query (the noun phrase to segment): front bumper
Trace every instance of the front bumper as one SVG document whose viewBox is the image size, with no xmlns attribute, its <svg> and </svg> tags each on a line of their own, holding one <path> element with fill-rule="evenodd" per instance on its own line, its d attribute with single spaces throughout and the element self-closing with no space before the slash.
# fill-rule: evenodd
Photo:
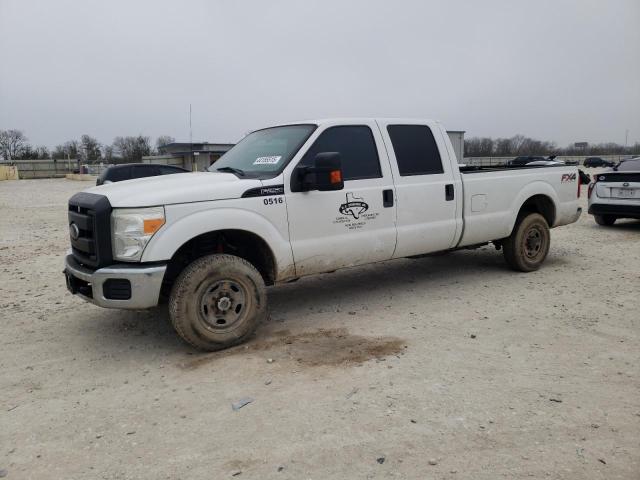
<svg viewBox="0 0 640 480">
<path fill-rule="evenodd" d="M 121 264 L 116 264 L 96 270 L 92 270 L 79 264 L 73 256 L 68 254 L 65 259 L 64 273 L 69 291 L 96 305 L 107 308 L 136 309 L 154 308 L 159 302 L 160 291 L 167 265 Z M 105 290 L 105 282 L 109 285 L 129 285 L 129 292 L 110 288 Z"/>
<path fill-rule="evenodd" d="M 594 203 L 589 206 L 588 213 L 592 215 L 610 215 L 622 218 L 627 218 L 640 219 L 640 205 L 635 205 L 612 203 Z"/>
</svg>

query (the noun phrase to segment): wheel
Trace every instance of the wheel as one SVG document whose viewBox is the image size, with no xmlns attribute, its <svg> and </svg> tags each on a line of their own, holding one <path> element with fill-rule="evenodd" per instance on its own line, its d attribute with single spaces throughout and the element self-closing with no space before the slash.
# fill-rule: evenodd
<svg viewBox="0 0 640 480">
<path fill-rule="evenodd" d="M 617 219 L 615 216 L 609 215 L 594 215 L 595 222 L 599 225 L 606 226 L 610 226 L 614 224 Z"/>
<path fill-rule="evenodd" d="M 550 245 L 550 230 L 547 222 L 542 215 L 536 213 L 532 213 L 519 218 L 511 234 L 503 243 L 503 252 L 506 262 L 512 269 L 525 272 L 533 271 L 538 269 L 544 261 L 548 253 Z"/>
<path fill-rule="evenodd" d="M 186 267 L 178 277 L 171 291 L 169 302 L 169 314 L 173 325 L 178 334 L 187 342 L 197 348 L 210 351 L 220 350 L 243 342 L 254 332 L 258 324 L 265 318 L 267 310 L 267 300 L 265 284 L 260 274 L 253 265 L 239 257 L 223 254 L 216 254 L 199 258 Z"/>
</svg>

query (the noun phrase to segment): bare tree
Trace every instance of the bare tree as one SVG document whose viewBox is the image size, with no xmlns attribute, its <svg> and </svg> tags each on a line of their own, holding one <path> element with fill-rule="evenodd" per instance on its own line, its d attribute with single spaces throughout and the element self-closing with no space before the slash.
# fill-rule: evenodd
<svg viewBox="0 0 640 480">
<path fill-rule="evenodd" d="M 494 143 L 492 139 L 490 138 L 485 137 L 480 139 L 480 156 L 492 156 L 493 154 Z"/>
<path fill-rule="evenodd" d="M 166 145 L 175 142 L 175 138 L 171 136 L 167 135 L 162 135 L 157 138 L 156 143 L 156 148 L 160 153 L 164 153 L 163 148 Z"/>
<path fill-rule="evenodd" d="M 140 135 L 136 137 L 131 136 L 123 137 L 116 137 L 113 142 L 113 151 L 118 157 L 127 162 L 140 162 L 143 156 L 148 156 L 152 154 L 153 150 L 151 146 L 150 137 Z"/>
<path fill-rule="evenodd" d="M 114 158 L 114 150 L 113 146 L 108 145 L 104 145 L 106 146 L 103 146 L 103 155 L 104 161 L 108 163 L 112 163 Z"/>
<path fill-rule="evenodd" d="M 73 140 L 68 141 L 61 145 L 57 145 L 54 149 L 51 156 L 55 159 L 74 159 L 74 160 L 79 158 L 79 145 L 77 141 Z"/>
<path fill-rule="evenodd" d="M 94 138 L 86 134 L 82 134 L 80 142 L 80 151 L 82 160 L 86 162 L 93 163 L 100 160 L 102 155 L 100 143 Z"/>
<path fill-rule="evenodd" d="M 495 156 L 507 156 L 511 154 L 513 150 L 511 142 L 511 139 L 505 138 L 498 138 L 495 143 Z"/>
<path fill-rule="evenodd" d="M 49 150 L 46 146 L 40 146 L 36 148 L 36 150 L 38 159 L 47 159 L 51 158 L 51 154 Z"/>
<path fill-rule="evenodd" d="M 511 143 L 511 147 L 512 149 L 511 154 L 513 154 L 517 155 L 521 153 L 523 149 L 523 146 L 526 141 L 527 140 L 525 136 L 519 134 L 517 135 L 516 135 L 510 139 Z"/>
<path fill-rule="evenodd" d="M 7 161 L 19 157 L 22 152 L 27 145 L 27 138 L 21 130 L 0 130 L 0 156 Z"/>
<path fill-rule="evenodd" d="M 26 143 L 17 154 L 12 157 L 12 159 L 19 160 L 32 160 L 38 158 L 38 154 L 36 150 L 30 145 Z"/>
</svg>

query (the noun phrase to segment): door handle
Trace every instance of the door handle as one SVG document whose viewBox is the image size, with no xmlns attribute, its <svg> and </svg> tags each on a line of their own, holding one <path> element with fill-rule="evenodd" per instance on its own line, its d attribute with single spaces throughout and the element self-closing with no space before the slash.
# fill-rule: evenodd
<svg viewBox="0 0 640 480">
<path fill-rule="evenodd" d="M 385 189 L 387 190 L 383 190 L 383 207 L 392 207 L 394 203 L 393 196 L 393 190 L 391 189 Z"/>
<path fill-rule="evenodd" d="M 450 201 L 454 200 L 454 185 L 452 184 L 446 184 L 445 187 L 445 199 L 446 201 Z"/>
</svg>

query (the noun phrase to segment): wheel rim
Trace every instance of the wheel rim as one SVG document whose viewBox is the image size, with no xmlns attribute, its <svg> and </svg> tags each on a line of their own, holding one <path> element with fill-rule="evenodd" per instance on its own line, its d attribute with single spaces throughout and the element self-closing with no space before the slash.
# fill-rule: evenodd
<svg viewBox="0 0 640 480">
<path fill-rule="evenodd" d="M 543 250 L 544 244 L 544 235 L 541 229 L 537 226 L 532 226 L 525 234 L 523 240 L 523 248 L 525 255 L 528 259 L 534 260 L 540 255 Z"/>
<path fill-rule="evenodd" d="M 226 279 L 213 282 L 205 287 L 200 295 L 199 302 L 199 313 L 201 318 L 208 328 L 219 330 L 228 329 L 238 322 L 242 316 L 247 306 L 248 295 L 245 287 L 241 284 L 232 280 Z"/>
</svg>

